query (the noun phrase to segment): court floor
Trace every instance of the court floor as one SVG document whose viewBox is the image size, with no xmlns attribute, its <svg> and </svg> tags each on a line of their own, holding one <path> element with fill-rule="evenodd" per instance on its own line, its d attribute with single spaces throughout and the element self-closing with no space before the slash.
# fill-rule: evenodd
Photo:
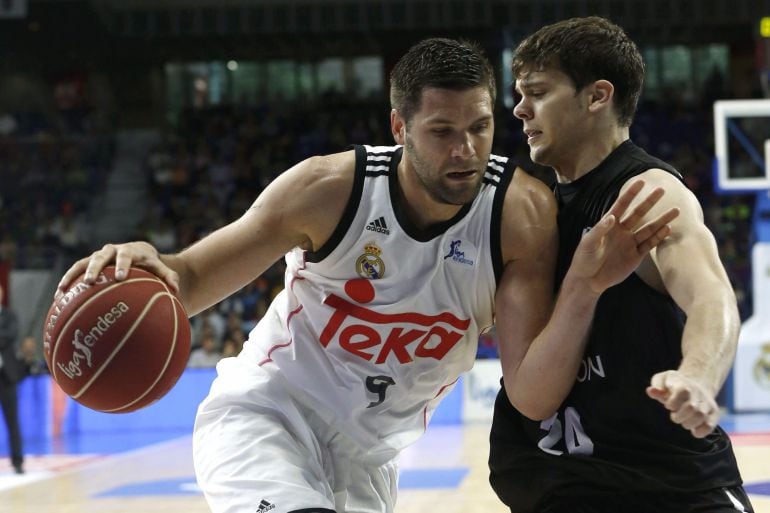
<svg viewBox="0 0 770 513">
<path fill-rule="evenodd" d="M 208 513 L 208 509 L 195 483 L 191 458 L 190 435 L 175 432 L 75 436 L 68 439 L 28 444 L 27 472 L 20 476 L 13 474 L 7 458 L 0 459 L 0 513 Z M 488 424 L 432 425 L 422 440 L 405 451 L 400 461 L 401 473 L 397 513 L 421 513 L 428 511 L 447 513 L 507 513 L 487 484 Z M 757 513 L 770 513 L 770 414 L 726 416 L 721 425 L 731 434 L 742 474 Z"/>
</svg>

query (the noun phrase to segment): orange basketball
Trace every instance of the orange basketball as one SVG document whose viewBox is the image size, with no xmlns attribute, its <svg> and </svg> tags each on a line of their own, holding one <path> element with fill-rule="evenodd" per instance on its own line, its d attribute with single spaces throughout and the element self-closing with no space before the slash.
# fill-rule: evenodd
<svg viewBox="0 0 770 513">
<path fill-rule="evenodd" d="M 174 386 L 186 367 L 190 351 L 190 325 L 184 308 L 172 289 L 154 274 L 138 268 L 131 268 L 125 281 L 115 281 L 113 267 L 106 267 L 93 285 L 85 284 L 81 275 L 63 295 L 54 301 L 46 317 L 43 336 L 45 356 L 52 376 L 64 392 L 80 403 L 95 410 L 116 413 L 129 412 L 145 407 L 161 398 Z"/>
</svg>

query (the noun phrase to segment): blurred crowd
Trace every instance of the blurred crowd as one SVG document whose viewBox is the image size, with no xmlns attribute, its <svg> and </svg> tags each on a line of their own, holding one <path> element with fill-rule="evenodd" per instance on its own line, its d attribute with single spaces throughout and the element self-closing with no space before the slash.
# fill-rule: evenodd
<svg viewBox="0 0 770 513">
<path fill-rule="evenodd" d="M 0 175 L 2 182 L 0 189 L 0 261 L 8 262 L 12 268 L 52 268 L 59 256 L 75 257 L 88 249 L 88 225 L 94 200 L 101 195 L 113 161 L 114 147 L 111 126 L 100 114 L 78 109 L 66 109 L 50 113 L 28 112 L 0 113 Z"/>
</svg>

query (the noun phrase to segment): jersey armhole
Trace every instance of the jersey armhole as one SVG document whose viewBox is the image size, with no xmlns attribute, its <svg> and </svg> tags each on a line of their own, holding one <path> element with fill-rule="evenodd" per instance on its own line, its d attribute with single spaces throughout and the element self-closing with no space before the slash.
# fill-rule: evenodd
<svg viewBox="0 0 770 513">
<path fill-rule="evenodd" d="M 355 165 L 353 186 L 344 211 L 334 231 L 331 236 L 318 251 L 313 252 L 309 250 L 306 254 L 306 261 L 316 263 L 321 261 L 325 258 L 338 246 L 350 227 L 360 204 L 364 183 L 367 156 L 365 147 L 356 144 L 353 148 L 355 152 Z"/>
<path fill-rule="evenodd" d="M 496 285 L 498 285 L 502 275 L 504 266 L 502 252 L 501 237 L 502 215 L 507 190 L 512 180 L 516 167 L 513 161 L 509 160 L 500 181 L 495 190 L 492 209 L 490 232 L 490 248 L 492 262 Z"/>
</svg>

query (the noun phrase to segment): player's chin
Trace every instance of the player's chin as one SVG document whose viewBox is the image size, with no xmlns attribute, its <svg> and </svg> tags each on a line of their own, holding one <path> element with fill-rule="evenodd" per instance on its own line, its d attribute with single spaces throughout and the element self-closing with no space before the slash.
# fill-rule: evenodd
<svg viewBox="0 0 770 513">
<path fill-rule="evenodd" d="M 478 193 L 478 187 L 468 191 L 464 191 L 453 196 L 451 203 L 458 206 L 465 205 L 470 203 L 474 200 Z"/>
<path fill-rule="evenodd" d="M 544 145 L 539 145 L 535 146 L 530 146 L 530 159 L 535 163 L 539 165 L 546 166 L 550 166 L 553 164 L 550 157 L 551 153 L 548 146 Z"/>
<path fill-rule="evenodd" d="M 483 179 L 483 173 L 476 173 L 471 178 L 455 182 L 450 184 L 452 202 L 459 205 L 471 202 L 477 195 L 481 187 Z"/>
</svg>

